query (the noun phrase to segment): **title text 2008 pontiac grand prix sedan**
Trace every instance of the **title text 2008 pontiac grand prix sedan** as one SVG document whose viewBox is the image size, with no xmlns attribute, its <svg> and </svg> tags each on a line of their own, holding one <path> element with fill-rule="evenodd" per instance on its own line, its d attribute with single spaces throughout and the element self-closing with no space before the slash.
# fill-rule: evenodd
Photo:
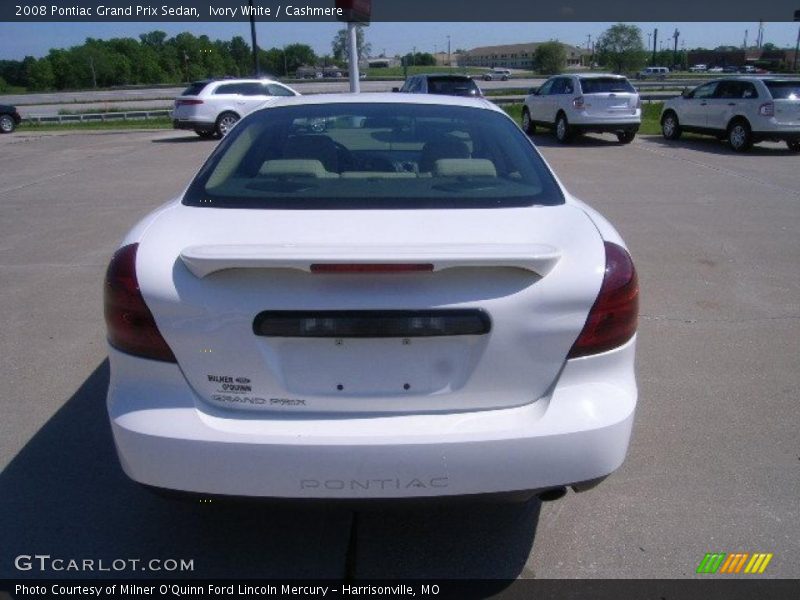
<svg viewBox="0 0 800 600">
<path fill-rule="evenodd" d="M 218 146 L 183 195 L 150 214 L 130 231 L 108 267 L 104 296 L 111 368 L 108 410 L 121 465 L 132 479 L 148 486 L 211 495 L 293 498 L 406 498 L 587 488 L 620 467 L 627 451 L 637 397 L 634 369 L 638 298 L 637 276 L 621 237 L 601 215 L 567 193 L 524 133 L 497 107 L 481 99 L 376 94 L 287 97 L 241 120 Z"/>
</svg>

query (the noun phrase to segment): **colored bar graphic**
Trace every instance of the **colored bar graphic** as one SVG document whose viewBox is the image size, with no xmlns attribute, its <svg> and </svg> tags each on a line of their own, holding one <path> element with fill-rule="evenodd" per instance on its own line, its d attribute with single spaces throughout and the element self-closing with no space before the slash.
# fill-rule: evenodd
<svg viewBox="0 0 800 600">
<path fill-rule="evenodd" d="M 697 568 L 696 573 L 712 574 L 716 573 L 726 556 L 726 553 L 707 553 Z"/>
<path fill-rule="evenodd" d="M 745 569 L 744 573 L 760 574 L 764 572 L 767 566 L 773 557 L 773 553 L 757 553 L 753 554 L 752 558 Z"/>
<path fill-rule="evenodd" d="M 741 569 L 749 556 L 749 553 L 733 553 L 728 555 L 727 559 L 720 570 L 720 573 L 738 573 Z"/>
<path fill-rule="evenodd" d="M 752 554 L 744 552 L 738 553 L 706 553 L 696 570 L 697 574 L 736 574 L 741 573 L 744 567 L 744 574 L 762 574 L 773 557 L 773 553 L 756 553 Z"/>
</svg>

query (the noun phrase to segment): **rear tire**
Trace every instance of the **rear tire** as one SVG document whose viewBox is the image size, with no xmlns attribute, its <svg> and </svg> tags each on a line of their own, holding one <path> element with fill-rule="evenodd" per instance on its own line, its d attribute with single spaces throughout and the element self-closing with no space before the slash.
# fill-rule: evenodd
<svg viewBox="0 0 800 600">
<path fill-rule="evenodd" d="M 217 119 L 215 126 L 215 133 L 221 138 L 225 137 L 232 128 L 238 121 L 241 118 L 236 113 L 230 112 L 223 112 Z"/>
<path fill-rule="evenodd" d="M 556 118 L 555 125 L 555 135 L 558 142 L 564 144 L 569 143 L 572 137 L 572 132 L 565 114 L 559 113 Z"/>
<path fill-rule="evenodd" d="M 522 112 L 522 128 L 526 134 L 530 135 L 534 135 L 536 131 L 536 127 L 532 120 L 531 121 L 529 110 L 525 107 Z"/>
<path fill-rule="evenodd" d="M 792 140 L 786 142 L 787 147 L 791 152 L 795 152 L 796 153 L 800 152 L 800 140 Z"/>
<path fill-rule="evenodd" d="M 677 140 L 682 134 L 677 115 L 673 112 L 669 110 L 662 119 L 662 134 L 665 139 L 670 140 Z"/>
<path fill-rule="evenodd" d="M 635 132 L 629 131 L 624 131 L 616 134 L 619 142 L 619 143 L 624 144 L 630 144 L 634 140 L 635 136 Z"/>
<path fill-rule="evenodd" d="M 735 120 L 729 124 L 727 132 L 727 139 L 732 149 L 737 152 L 743 152 L 749 150 L 753 143 L 751 130 L 749 124 L 744 120 Z"/>
<path fill-rule="evenodd" d="M 9 133 L 13 132 L 16 127 L 16 124 L 11 116 L 7 114 L 2 114 L 0 117 L 0 133 Z"/>
</svg>

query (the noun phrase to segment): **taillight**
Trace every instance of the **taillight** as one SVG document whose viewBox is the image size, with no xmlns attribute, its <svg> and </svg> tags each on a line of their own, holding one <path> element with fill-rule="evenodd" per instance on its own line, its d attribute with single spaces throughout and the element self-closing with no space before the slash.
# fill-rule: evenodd
<svg viewBox="0 0 800 600">
<path fill-rule="evenodd" d="M 584 107 L 584 99 L 583 95 L 573 99 L 573 104 L 574 108 L 581 109 Z"/>
<path fill-rule="evenodd" d="M 640 96 L 637 96 L 637 99 L 635 107 L 637 109 L 641 109 L 642 107 L 642 101 Z"/>
<path fill-rule="evenodd" d="M 763 116 L 767 116 L 769 117 L 774 116 L 774 103 L 770 102 L 762 104 L 759 108 L 759 114 Z"/>
<path fill-rule="evenodd" d="M 175 103 L 177 105 L 175 106 L 197 105 L 203 104 L 204 102 L 203 100 L 195 99 L 177 99 Z"/>
<path fill-rule="evenodd" d="M 108 338 L 111 345 L 123 352 L 150 359 L 171 362 L 177 362 L 174 355 L 158 329 L 153 316 L 148 308 L 140 291 L 135 268 L 138 244 L 131 244 L 123 247 L 115 253 L 109 265 L 106 275 L 104 289 L 104 309 Z"/>
<path fill-rule="evenodd" d="M 604 352 L 622 345 L 631 339 L 636 332 L 638 320 L 638 280 L 634 265 L 628 252 L 623 248 L 613 243 L 605 241 L 606 264 L 603 283 L 582 331 L 569 353 L 568 358 L 575 358 Z"/>
</svg>

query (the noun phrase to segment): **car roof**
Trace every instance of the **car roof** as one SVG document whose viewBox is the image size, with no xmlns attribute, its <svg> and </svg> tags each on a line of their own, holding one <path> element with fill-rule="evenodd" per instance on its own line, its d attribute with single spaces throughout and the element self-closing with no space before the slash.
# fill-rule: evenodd
<svg viewBox="0 0 800 600">
<path fill-rule="evenodd" d="M 575 76 L 582 79 L 601 78 L 607 78 L 626 79 L 626 77 L 622 75 L 610 73 L 576 73 Z"/>
<path fill-rule="evenodd" d="M 266 77 L 254 77 L 252 78 L 229 78 L 210 80 L 205 82 L 206 84 L 217 83 L 226 83 L 224 84 L 233 83 L 278 83 L 282 83 L 274 79 Z"/>
<path fill-rule="evenodd" d="M 273 100 L 269 107 L 332 104 L 354 104 L 358 103 L 381 104 L 413 104 L 424 105 L 457 106 L 484 109 L 505 114 L 503 110 L 493 103 L 483 98 L 430 94 L 367 93 L 362 94 L 342 93 L 334 94 L 313 94 L 300 96 L 282 97 Z"/>
<path fill-rule="evenodd" d="M 800 78 L 794 77 L 789 77 L 780 75 L 768 74 L 757 74 L 753 75 L 742 75 L 712 80 L 715 81 L 729 81 L 733 80 L 744 81 L 783 81 L 800 83 Z"/>
<path fill-rule="evenodd" d="M 432 77 L 444 79 L 453 79 L 466 80 L 470 80 L 473 78 L 471 76 L 462 74 L 440 73 L 424 73 L 415 75 L 412 77 L 425 77 L 427 78 Z"/>
</svg>

